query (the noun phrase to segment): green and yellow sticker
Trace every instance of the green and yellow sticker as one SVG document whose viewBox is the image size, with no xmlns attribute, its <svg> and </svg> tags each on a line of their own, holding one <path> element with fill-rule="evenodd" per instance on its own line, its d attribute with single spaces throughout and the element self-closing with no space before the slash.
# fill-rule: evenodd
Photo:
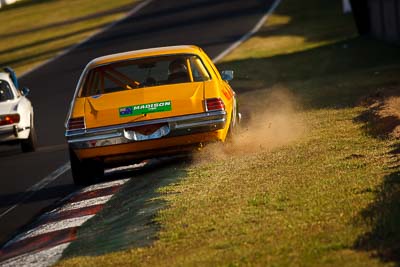
<svg viewBox="0 0 400 267">
<path fill-rule="evenodd" d="M 122 117 L 134 116 L 151 113 L 162 112 L 171 111 L 172 109 L 172 105 L 170 100 L 166 101 L 165 101 L 136 105 L 124 107 L 119 108 L 119 116 Z"/>
</svg>

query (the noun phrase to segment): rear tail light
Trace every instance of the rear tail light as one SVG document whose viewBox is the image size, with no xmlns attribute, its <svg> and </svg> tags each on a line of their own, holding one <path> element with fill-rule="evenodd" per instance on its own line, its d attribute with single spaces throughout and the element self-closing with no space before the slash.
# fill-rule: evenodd
<svg viewBox="0 0 400 267">
<path fill-rule="evenodd" d="M 225 106 L 222 100 L 223 99 L 217 98 L 209 98 L 211 99 L 206 99 L 206 105 L 207 111 L 224 110 L 225 110 Z"/>
<path fill-rule="evenodd" d="M 76 118 L 71 118 L 68 120 L 67 129 L 68 130 L 73 130 L 84 129 L 85 127 L 84 117 L 78 117 Z"/>
<path fill-rule="evenodd" d="M 20 118 L 19 114 L 10 114 L 8 115 L 1 115 L 0 118 L 0 126 L 7 125 L 16 124 L 14 123 L 19 123 L 20 119 Z"/>
</svg>

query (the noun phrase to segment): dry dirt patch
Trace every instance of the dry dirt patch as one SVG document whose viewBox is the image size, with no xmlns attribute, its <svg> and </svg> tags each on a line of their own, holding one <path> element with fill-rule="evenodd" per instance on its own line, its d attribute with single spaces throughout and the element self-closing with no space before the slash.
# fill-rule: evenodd
<svg viewBox="0 0 400 267">
<path fill-rule="evenodd" d="M 357 119 L 367 123 L 367 131 L 372 135 L 383 138 L 389 137 L 397 139 L 400 139 L 400 85 L 392 85 L 377 89 L 375 93 L 370 95 L 362 100 L 360 103 L 368 109 Z"/>
</svg>

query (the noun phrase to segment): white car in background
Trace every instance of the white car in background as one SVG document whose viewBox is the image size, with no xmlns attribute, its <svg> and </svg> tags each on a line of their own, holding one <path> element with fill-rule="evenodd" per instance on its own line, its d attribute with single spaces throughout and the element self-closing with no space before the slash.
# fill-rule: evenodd
<svg viewBox="0 0 400 267">
<path fill-rule="evenodd" d="M 35 150 L 37 140 L 34 125 L 34 114 L 32 105 L 26 96 L 30 90 L 26 88 L 18 89 L 18 82 L 14 73 L 10 68 L 6 68 L 4 72 L 0 71 L 0 144 L 20 144 L 23 152 L 31 152 Z"/>
</svg>

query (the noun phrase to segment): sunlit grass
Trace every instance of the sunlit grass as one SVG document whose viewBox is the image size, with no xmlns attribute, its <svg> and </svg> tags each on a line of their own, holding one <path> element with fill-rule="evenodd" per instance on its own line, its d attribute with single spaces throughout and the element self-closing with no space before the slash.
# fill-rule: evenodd
<svg viewBox="0 0 400 267">
<path fill-rule="evenodd" d="M 269 17 L 267 22 L 254 37 L 244 43 L 241 48 L 234 51 L 223 60 L 227 61 L 254 58 L 264 58 L 276 55 L 282 55 L 306 50 L 325 45 L 334 43 L 341 40 L 356 36 L 355 26 L 352 21 L 353 19 L 351 15 L 342 15 L 338 9 L 338 5 L 333 0 L 332 2 L 316 3 L 312 6 L 307 4 L 305 9 L 302 1 L 298 1 L 286 6 L 281 5 L 276 12 Z"/>
<path fill-rule="evenodd" d="M 0 66 L 11 66 L 20 74 L 31 69 L 44 61 L 52 58 L 59 53 L 82 40 L 119 18 L 123 17 L 129 9 L 133 6 L 134 0 L 123 0 L 113 1 L 101 0 L 97 1 L 83 0 L 64 1 L 48 0 L 32 1 L 24 1 L 0 10 Z"/>
</svg>

